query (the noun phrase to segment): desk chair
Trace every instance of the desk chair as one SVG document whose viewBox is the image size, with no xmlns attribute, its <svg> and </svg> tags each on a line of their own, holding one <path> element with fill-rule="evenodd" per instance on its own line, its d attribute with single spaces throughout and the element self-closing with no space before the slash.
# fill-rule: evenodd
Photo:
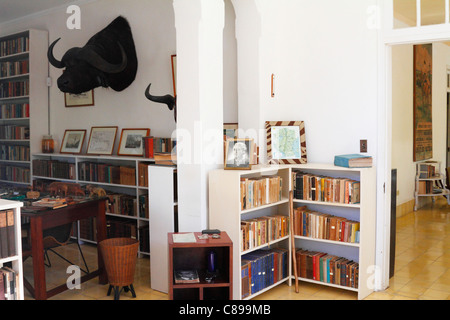
<svg viewBox="0 0 450 320">
<path fill-rule="evenodd" d="M 51 262 L 48 253 L 49 250 L 67 262 L 71 265 L 75 265 L 73 263 L 53 249 L 60 246 L 65 246 L 71 244 L 76 243 L 84 263 L 86 269 L 79 268 L 88 275 L 89 270 L 77 237 L 75 242 L 71 241 L 72 228 L 73 224 L 69 222 L 69 224 L 58 226 L 53 228 L 47 229 L 43 231 L 43 236 L 44 256 L 47 261 L 46 266 L 51 268 Z M 25 239 L 24 243 L 23 258 L 24 260 L 30 256 L 31 256 L 31 248 L 29 238 L 29 234 L 28 229 L 25 234 L 28 235 Z"/>
</svg>

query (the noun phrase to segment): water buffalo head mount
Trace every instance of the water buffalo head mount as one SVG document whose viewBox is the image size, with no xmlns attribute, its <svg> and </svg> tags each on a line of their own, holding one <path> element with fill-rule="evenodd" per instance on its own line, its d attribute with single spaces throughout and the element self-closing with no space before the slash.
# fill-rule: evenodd
<svg viewBox="0 0 450 320">
<path fill-rule="evenodd" d="M 174 96 L 168 94 L 163 96 L 154 96 L 150 94 L 150 89 L 151 83 L 150 83 L 147 88 L 145 92 L 145 94 L 146 98 L 153 102 L 162 103 L 166 104 L 168 106 L 169 110 L 174 110 L 174 115 L 175 123 L 177 118 L 176 101 L 176 97 L 172 97 Z"/>
<path fill-rule="evenodd" d="M 60 61 L 55 58 L 53 54 L 53 48 L 60 39 L 55 40 L 49 47 L 47 55 L 50 63 L 55 67 L 61 69 L 65 68 L 62 75 L 58 78 L 57 84 L 59 89 L 63 92 L 78 94 L 88 91 L 97 87 L 109 87 L 116 91 L 121 91 L 125 89 L 135 80 L 138 64 L 134 41 L 128 21 L 124 18 L 119 16 L 106 27 L 90 38 L 83 48 L 75 47 L 70 49 L 65 53 Z"/>
</svg>

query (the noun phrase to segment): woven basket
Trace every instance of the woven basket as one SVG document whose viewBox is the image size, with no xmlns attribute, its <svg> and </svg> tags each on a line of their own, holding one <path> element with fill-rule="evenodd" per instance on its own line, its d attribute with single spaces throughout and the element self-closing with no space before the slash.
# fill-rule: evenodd
<svg viewBox="0 0 450 320">
<path fill-rule="evenodd" d="M 133 283 L 138 249 L 139 245 L 139 241 L 129 238 L 112 238 L 101 241 L 99 245 L 104 262 L 109 284 L 115 286 L 127 286 Z"/>
</svg>

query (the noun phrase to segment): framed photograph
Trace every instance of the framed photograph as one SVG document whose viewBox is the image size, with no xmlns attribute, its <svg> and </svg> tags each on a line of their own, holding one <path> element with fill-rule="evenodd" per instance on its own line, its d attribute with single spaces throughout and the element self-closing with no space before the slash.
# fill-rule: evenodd
<svg viewBox="0 0 450 320">
<path fill-rule="evenodd" d="M 233 138 L 231 139 L 238 138 L 238 124 L 236 123 L 224 123 L 223 127 L 224 133 L 224 139 Z"/>
<path fill-rule="evenodd" d="M 266 121 L 267 147 L 268 164 L 303 164 L 307 163 L 306 141 L 305 130 L 305 126 L 303 121 Z"/>
<path fill-rule="evenodd" d="M 235 170 L 247 170 L 251 169 L 251 161 L 253 153 L 253 139 L 228 139 L 224 142 L 226 143 L 225 150 L 225 158 L 224 169 Z"/>
<path fill-rule="evenodd" d="M 145 129 L 139 128 L 141 129 L 122 129 L 118 151 L 118 155 L 139 156 L 143 156 L 143 137 L 150 136 L 150 129 Z"/>
<path fill-rule="evenodd" d="M 63 138 L 60 150 L 60 153 L 64 153 L 77 154 L 81 153 L 82 147 L 83 146 L 86 133 L 86 130 L 66 130 Z"/>
<path fill-rule="evenodd" d="M 432 61 L 433 53 L 431 44 L 425 44 L 421 45 L 415 45 L 413 57 L 414 61 L 414 87 L 413 91 L 414 115 L 413 148 L 413 162 L 431 159 L 433 156 L 433 142 L 432 135 L 433 131 L 432 120 L 432 75 L 433 65 Z"/>
<path fill-rule="evenodd" d="M 84 93 L 78 94 L 65 93 L 65 106 L 68 107 L 76 107 L 93 106 L 94 104 L 94 90 L 90 90 L 90 91 Z"/>
<path fill-rule="evenodd" d="M 106 155 L 111 155 L 113 151 L 117 132 L 118 128 L 117 126 L 111 126 L 107 127 L 92 127 L 88 144 L 87 154 Z"/>
</svg>

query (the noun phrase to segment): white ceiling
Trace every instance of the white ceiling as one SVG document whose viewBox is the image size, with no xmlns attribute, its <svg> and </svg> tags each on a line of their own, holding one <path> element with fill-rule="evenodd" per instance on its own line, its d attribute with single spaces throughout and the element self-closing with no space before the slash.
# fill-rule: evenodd
<svg viewBox="0 0 450 320">
<path fill-rule="evenodd" d="M 6 22 L 20 18 L 50 9 L 58 7 L 67 6 L 72 3 L 76 3 L 81 1 L 67 0 L 0 0 L 0 24 Z"/>
</svg>

